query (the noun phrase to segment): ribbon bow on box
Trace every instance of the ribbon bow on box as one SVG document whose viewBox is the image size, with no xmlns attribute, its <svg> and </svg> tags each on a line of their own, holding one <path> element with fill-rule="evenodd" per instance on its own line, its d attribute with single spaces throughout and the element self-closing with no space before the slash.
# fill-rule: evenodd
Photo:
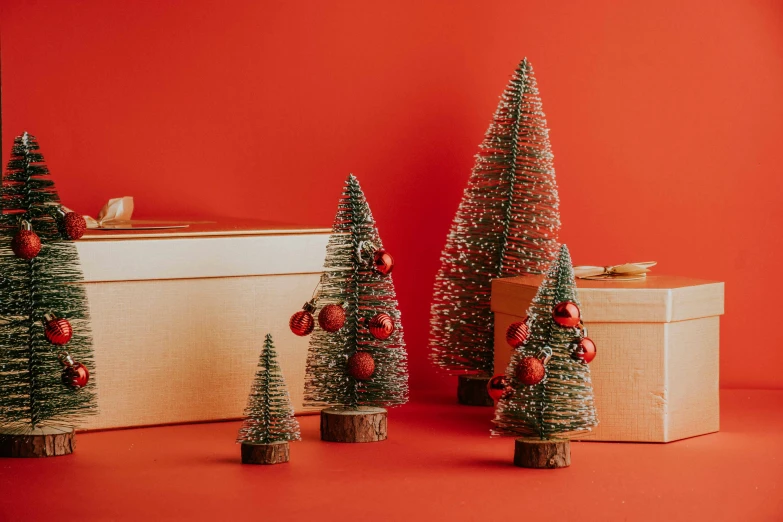
<svg viewBox="0 0 783 522">
<path fill-rule="evenodd" d="M 99 212 L 97 219 L 88 216 L 84 216 L 88 228 L 92 229 L 111 230 L 145 230 L 179 228 L 185 228 L 190 225 L 186 222 L 133 220 L 132 216 L 134 208 L 134 198 L 128 196 L 120 198 L 112 198 L 108 202 Z"/>
<path fill-rule="evenodd" d="M 643 262 L 629 263 L 618 265 L 601 267 L 597 266 L 580 266 L 574 267 L 574 272 L 576 277 L 581 279 L 596 280 L 614 280 L 623 281 L 644 279 L 649 269 L 658 263 L 652 261 L 650 262 Z"/>
</svg>

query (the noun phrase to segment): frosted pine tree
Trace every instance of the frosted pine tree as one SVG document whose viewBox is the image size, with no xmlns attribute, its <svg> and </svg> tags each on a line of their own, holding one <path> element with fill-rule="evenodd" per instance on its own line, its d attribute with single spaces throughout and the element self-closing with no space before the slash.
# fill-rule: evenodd
<svg viewBox="0 0 783 522">
<path fill-rule="evenodd" d="M 525 58 L 519 65 L 502 96 L 491 124 L 480 147 L 472 173 L 450 230 L 441 258 L 441 266 L 436 278 L 431 313 L 431 333 L 429 343 L 433 363 L 453 374 L 470 374 L 491 375 L 493 367 L 493 317 L 490 308 L 490 285 L 493 278 L 543 273 L 556 254 L 558 245 L 557 238 L 560 226 L 558 196 L 548 129 L 532 67 Z"/>
</svg>

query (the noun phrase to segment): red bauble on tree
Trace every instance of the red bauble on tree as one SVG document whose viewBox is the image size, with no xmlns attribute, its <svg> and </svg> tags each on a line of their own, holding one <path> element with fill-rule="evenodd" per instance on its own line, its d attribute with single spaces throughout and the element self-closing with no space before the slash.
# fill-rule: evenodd
<svg viewBox="0 0 783 522">
<path fill-rule="evenodd" d="M 22 220 L 20 229 L 12 240 L 11 245 L 12 250 L 17 257 L 26 260 L 30 260 L 36 257 L 39 253 L 42 246 L 40 238 L 32 229 L 32 225 L 27 221 Z"/>
<path fill-rule="evenodd" d="M 368 328 L 372 336 L 380 340 L 384 340 L 390 337 L 395 330 L 395 326 L 392 317 L 385 313 L 379 313 L 369 320 Z"/>
<path fill-rule="evenodd" d="M 80 239 L 84 234 L 87 228 L 86 222 L 83 216 L 65 207 L 59 207 L 56 212 L 56 216 L 58 221 L 58 227 L 62 235 L 69 239 L 73 240 Z"/>
<path fill-rule="evenodd" d="M 345 323 L 346 317 L 345 311 L 343 307 L 335 304 L 330 304 L 323 307 L 319 313 L 318 320 L 320 327 L 327 332 L 336 332 L 342 328 Z"/>
<path fill-rule="evenodd" d="M 71 355 L 67 353 L 60 354 L 60 360 L 64 367 L 61 377 L 63 384 L 67 386 L 78 390 L 86 386 L 89 381 L 89 371 L 82 363 L 76 362 L 72 359 Z"/>
<path fill-rule="evenodd" d="M 528 317 L 525 317 L 524 321 L 513 322 L 508 328 L 506 332 L 506 339 L 509 345 L 516 348 L 524 344 L 529 334 Z"/>
<path fill-rule="evenodd" d="M 487 389 L 490 396 L 494 401 L 498 401 L 499 399 L 507 397 L 512 391 L 512 390 L 505 375 L 496 375 L 487 383 Z"/>
<path fill-rule="evenodd" d="M 529 385 L 534 385 L 540 383 L 543 379 L 546 372 L 544 364 L 538 357 L 527 356 L 520 361 L 516 369 L 515 375 L 517 379 L 524 384 Z"/>
<path fill-rule="evenodd" d="M 72 327 L 69 321 L 63 318 L 60 318 L 52 314 L 46 314 L 44 317 L 44 332 L 45 336 L 50 343 L 60 346 L 66 344 L 71 340 L 73 332 Z"/>
<path fill-rule="evenodd" d="M 369 352 L 359 351 L 350 356 L 347 363 L 348 374 L 355 379 L 362 381 L 365 381 L 370 379 L 374 373 L 375 367 L 374 360 Z"/>
<path fill-rule="evenodd" d="M 573 357 L 586 363 L 590 363 L 594 359 L 597 354 L 597 349 L 595 344 L 589 337 L 584 337 L 577 343 L 573 353 Z"/>
<path fill-rule="evenodd" d="M 302 311 L 301 310 L 292 315 L 289 321 L 289 327 L 294 334 L 298 336 L 307 336 L 313 331 L 315 322 L 313 315 L 312 315 L 315 310 L 314 299 L 304 304 Z"/>
<path fill-rule="evenodd" d="M 581 314 L 578 306 L 573 301 L 563 301 L 556 304 L 553 309 L 553 319 L 558 326 L 569 328 L 578 326 L 581 320 Z"/>
<path fill-rule="evenodd" d="M 385 249 L 379 249 L 373 253 L 373 269 L 377 272 L 383 275 L 387 275 L 391 273 L 394 267 L 394 259 Z"/>
</svg>

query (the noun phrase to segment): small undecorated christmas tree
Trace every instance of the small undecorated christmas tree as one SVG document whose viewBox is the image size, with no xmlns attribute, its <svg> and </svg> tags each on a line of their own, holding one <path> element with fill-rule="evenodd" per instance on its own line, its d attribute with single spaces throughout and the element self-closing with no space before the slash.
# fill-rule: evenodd
<svg viewBox="0 0 783 522">
<path fill-rule="evenodd" d="M 245 410 L 245 418 L 238 435 L 237 442 L 242 444 L 242 463 L 273 464 L 289 462 L 289 441 L 301 440 L 299 426 L 295 417 L 287 389 L 277 357 L 271 334 L 267 334 L 265 340 L 258 367 Z"/>
<path fill-rule="evenodd" d="M 480 147 L 472 173 L 447 238 L 435 284 L 431 312 L 431 331 L 429 345 L 434 363 L 452 374 L 460 375 L 459 401 L 464 404 L 493 405 L 486 391 L 486 382 L 493 371 L 493 317 L 490 307 L 491 282 L 494 278 L 543 273 L 556 255 L 558 245 L 557 238 L 560 226 L 558 196 L 548 129 L 532 67 L 525 58 L 519 65 L 501 98 L 492 122 Z"/>
<path fill-rule="evenodd" d="M 10 160 L 2 184 L 0 227 L 0 456 L 33 457 L 67 454 L 73 450 L 73 425 L 84 415 L 95 412 L 96 402 L 87 368 L 92 368 L 92 346 L 88 304 L 83 284 L 83 275 L 75 246 L 61 234 L 62 220 L 55 217 L 60 209 L 59 198 L 35 138 L 26 133 L 15 139 Z"/>
<path fill-rule="evenodd" d="M 338 208 L 327 250 L 324 268 L 317 294 L 317 304 L 321 309 L 318 317 L 321 328 L 316 329 L 310 341 L 305 378 L 305 404 L 311 406 L 337 406 L 322 411 L 321 434 L 324 440 L 347 442 L 366 442 L 386 439 L 386 407 L 407 403 L 407 358 L 390 265 L 382 263 L 387 257 L 368 204 L 356 178 L 349 174 Z"/>
<path fill-rule="evenodd" d="M 525 467 L 564 467 L 570 464 L 570 451 L 568 438 L 591 430 L 598 423 L 594 406 L 593 392 L 588 363 L 595 357 L 595 346 L 586 335 L 580 312 L 571 260 L 567 247 L 563 244 L 558 258 L 547 273 L 528 311 L 529 334 L 523 344 L 515 349 L 505 375 L 507 391 L 499 400 L 494 421 L 493 435 L 521 436 L 516 445 L 515 464 Z"/>
</svg>

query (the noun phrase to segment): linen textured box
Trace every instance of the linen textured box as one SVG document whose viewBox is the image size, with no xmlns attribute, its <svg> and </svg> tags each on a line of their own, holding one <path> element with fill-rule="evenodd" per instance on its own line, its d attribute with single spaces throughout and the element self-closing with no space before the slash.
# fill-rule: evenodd
<svg viewBox="0 0 783 522">
<path fill-rule="evenodd" d="M 623 282 L 576 280 L 583 321 L 588 329 L 589 336 L 597 345 L 598 355 L 590 365 L 599 425 L 592 433 L 582 438 L 588 440 L 612 441 L 668 442 L 719 430 L 719 319 L 724 311 L 724 283 L 650 274 L 645 280 Z M 512 351 L 505 339 L 505 331 L 511 323 L 523 319 L 543 276 L 524 276 L 493 280 L 491 304 L 495 319 L 495 373 L 505 373 Z"/>
<path fill-rule="evenodd" d="M 227 222 L 192 225 L 187 229 L 151 231 L 91 231 L 76 243 L 83 267 L 92 320 L 95 354 L 95 376 L 99 414 L 86 419 L 78 428 L 95 429 L 228 419 L 242 416 L 266 333 L 271 331 L 296 413 L 308 412 L 302 406 L 303 384 L 308 338 L 296 337 L 288 328 L 289 317 L 309 299 L 319 279 L 330 230 L 255 222 Z"/>
</svg>

